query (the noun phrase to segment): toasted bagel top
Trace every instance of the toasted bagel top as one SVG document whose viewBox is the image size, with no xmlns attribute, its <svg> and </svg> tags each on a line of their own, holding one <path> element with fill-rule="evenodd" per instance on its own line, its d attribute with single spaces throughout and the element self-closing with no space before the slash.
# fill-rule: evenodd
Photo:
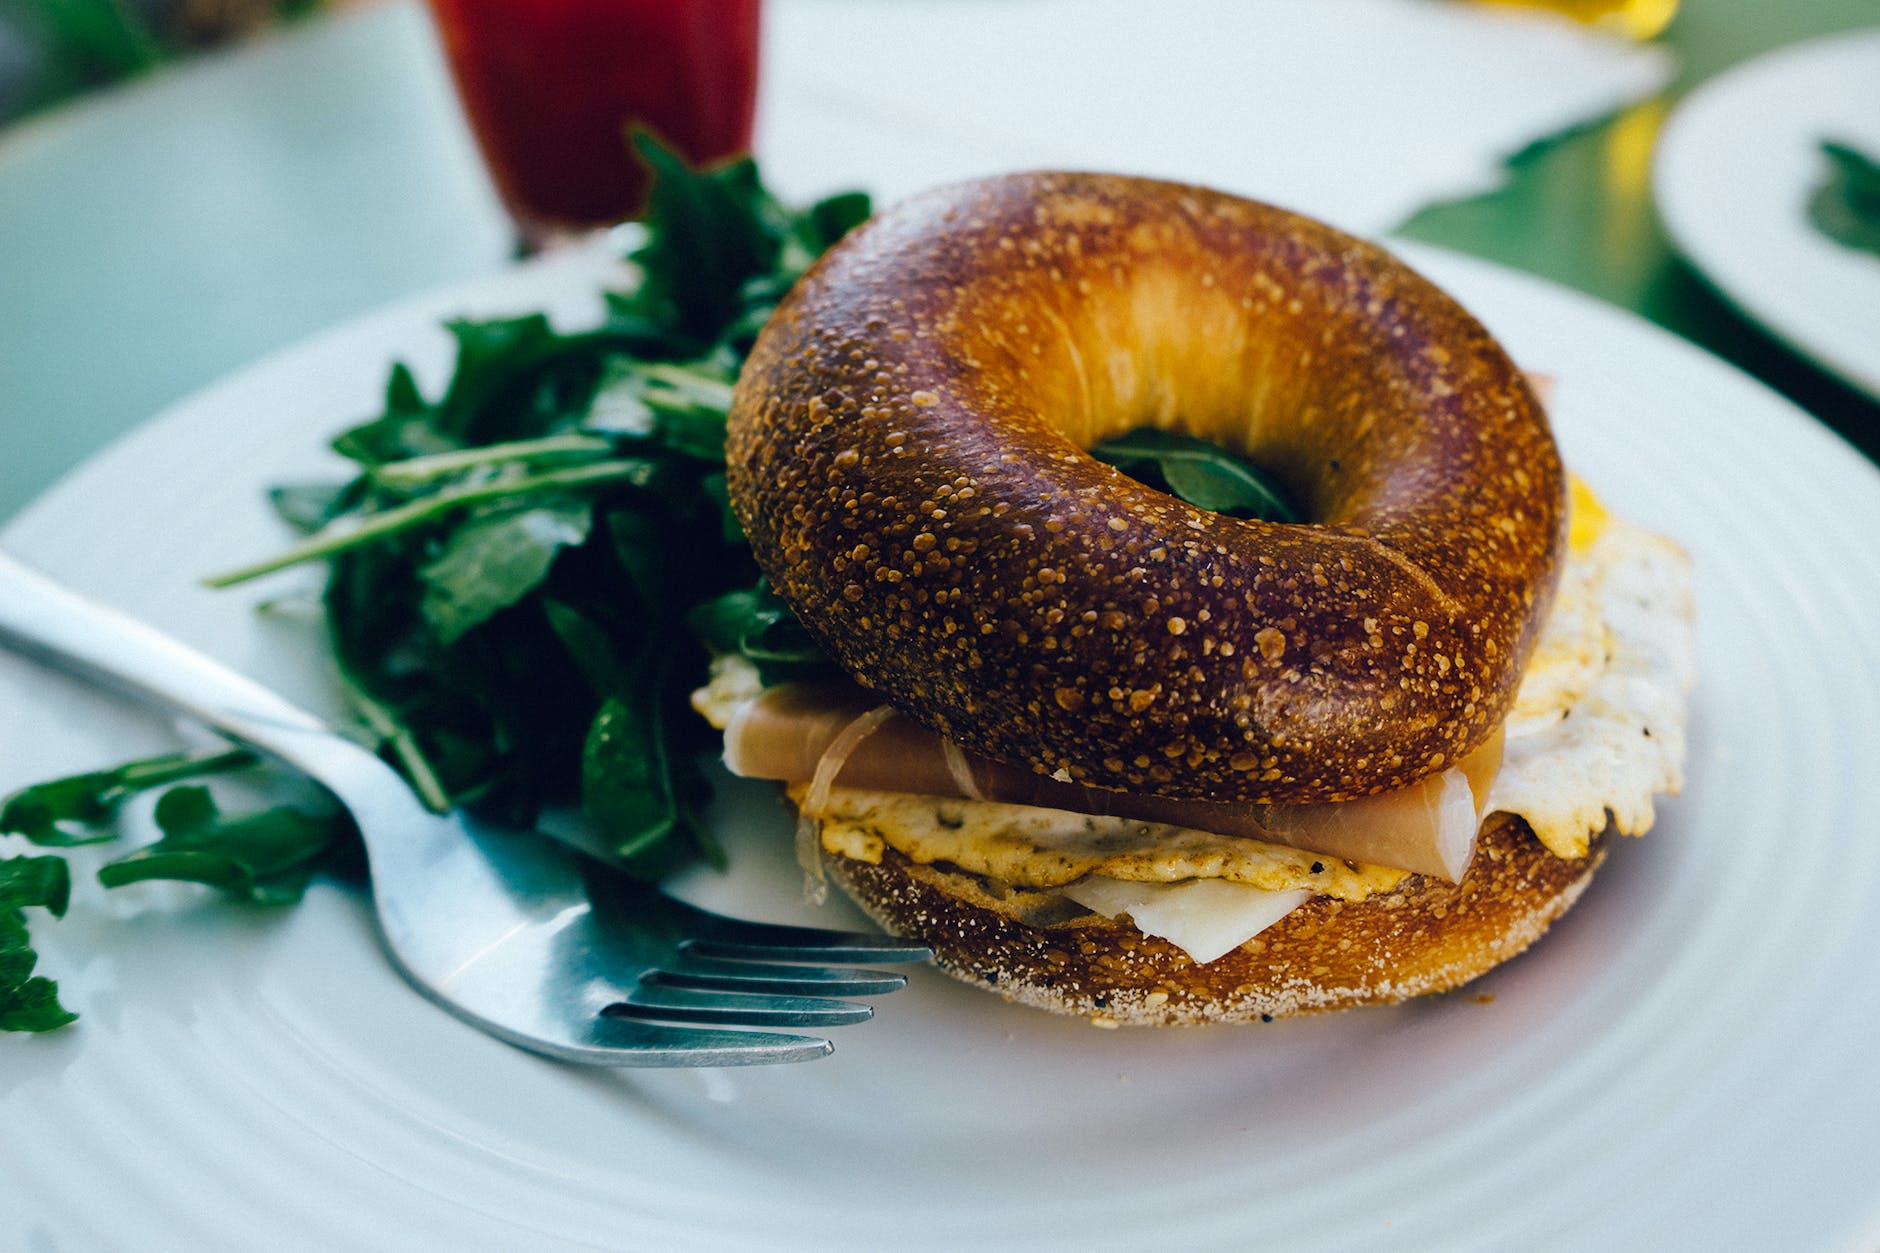
<svg viewBox="0 0 1880 1253">
<path fill-rule="evenodd" d="M 1250 802 L 1330 800 L 1402 786 L 1465 755 L 1503 718 L 1553 592 L 1563 544 L 1564 476 L 1549 428 L 1525 380 L 1487 331 L 1449 297 L 1381 249 L 1284 210 L 1190 186 L 1105 175 L 1032 173 L 946 188 L 908 201 L 861 227 L 810 270 L 761 333 L 739 383 L 729 426 L 729 492 L 759 562 L 814 636 L 840 664 L 898 708 L 975 752 L 1100 786 Z M 1307 523 L 1279 524 L 1211 514 L 1133 481 L 1083 449 L 1145 424 L 1188 433 L 1239 451 L 1279 476 L 1305 508 Z"/>
</svg>

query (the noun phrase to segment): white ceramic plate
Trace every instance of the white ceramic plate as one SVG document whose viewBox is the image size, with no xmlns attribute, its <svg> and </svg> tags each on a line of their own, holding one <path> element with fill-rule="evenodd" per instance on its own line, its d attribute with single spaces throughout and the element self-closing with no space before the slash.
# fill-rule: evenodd
<svg viewBox="0 0 1880 1253">
<path fill-rule="evenodd" d="M 1397 1008 L 1244 1028 L 1113 1032 L 1012 1007 L 925 970 L 813 1065 L 718 1072 L 593 1073 L 548 1064 L 473 1034 L 405 989 L 380 958 L 360 900 L 331 886 L 281 915 L 227 908 L 177 886 L 107 895 L 84 883 L 66 920 L 34 919 L 44 963 L 84 1018 L 62 1034 L 0 1038 L 0 1246 L 28 1249 L 1118 1248 L 1869 1249 L 1880 1234 L 1880 1099 L 1870 1060 L 1880 1033 L 1880 842 L 1870 837 L 1879 802 L 1880 685 L 1870 627 L 1880 616 L 1880 474 L 1773 394 L 1641 321 L 1484 264 L 1418 251 L 1424 266 L 1476 308 L 1529 367 L 1558 376 L 1557 421 L 1569 458 L 1618 509 L 1684 540 L 1699 569 L 1701 661 L 1688 789 L 1645 841 L 1622 843 L 1582 904 L 1539 947 L 1464 993 Z M 130 609 L 320 707 L 326 684 L 302 623 L 250 615 L 247 595 L 201 591 L 195 577 L 271 550 L 280 539 L 258 500 L 262 485 L 318 467 L 323 437 L 368 410 L 393 353 L 443 366 L 439 311 L 588 305 L 598 268 L 577 257 L 374 318 L 265 363 L 179 407 L 89 463 L 8 528 L 6 544 L 74 585 Z M 173 743 L 171 728 L 0 656 L 0 786 Z M 781 824 L 748 793 L 724 828 L 737 868 L 687 889 L 707 901 L 784 920 L 804 918 Z"/>
<path fill-rule="evenodd" d="M 1828 174 L 1827 158 L 1818 151 L 1822 139 L 1840 140 L 1880 159 L 1880 27 L 1808 41 L 1762 56 L 1706 83 L 1675 111 L 1660 140 L 1652 177 L 1655 200 L 1675 245 L 1743 312 L 1818 364 L 1880 398 L 1880 256 L 1846 247 L 1819 233 L 1807 219 L 1807 199 Z"/>
</svg>

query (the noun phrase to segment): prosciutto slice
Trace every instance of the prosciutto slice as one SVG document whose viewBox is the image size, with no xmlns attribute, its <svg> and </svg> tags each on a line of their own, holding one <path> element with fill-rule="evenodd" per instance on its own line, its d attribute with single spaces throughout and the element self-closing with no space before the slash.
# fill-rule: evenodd
<svg viewBox="0 0 1880 1253">
<path fill-rule="evenodd" d="M 726 728 L 725 762 L 734 775 L 812 785 L 802 806 L 809 817 L 822 815 L 832 787 L 983 800 L 1172 825 L 1221 835 L 1256 839 L 1330 856 L 1459 881 L 1472 858 L 1483 803 L 1501 758 L 1500 734 L 1456 766 L 1399 790 L 1342 802 L 1315 804 L 1238 804 L 1174 798 L 1091 787 L 966 753 L 856 686 L 830 683 L 773 686 L 741 708 Z"/>
</svg>

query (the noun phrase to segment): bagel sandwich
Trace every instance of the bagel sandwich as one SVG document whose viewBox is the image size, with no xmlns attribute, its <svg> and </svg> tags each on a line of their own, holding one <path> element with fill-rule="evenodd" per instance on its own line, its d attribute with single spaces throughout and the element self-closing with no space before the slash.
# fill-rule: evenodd
<svg viewBox="0 0 1880 1253">
<path fill-rule="evenodd" d="M 1533 388 L 1473 317 L 1385 252 L 1293 214 L 1197 188 L 1114 176 L 1044 174 L 994 179 L 917 198 L 859 229 L 808 272 L 758 338 L 731 411 L 730 497 L 768 579 L 847 680 L 763 687 L 751 666 L 727 655 L 694 703 L 725 732 L 732 771 L 780 781 L 799 816 L 799 852 L 814 880 L 828 876 L 889 930 L 923 939 L 947 972 L 1018 1002 L 1110 1024 L 1244 1021 L 1393 1001 L 1459 986 L 1524 949 L 1576 901 L 1618 835 L 1649 828 L 1656 796 L 1680 787 L 1691 658 L 1689 562 L 1675 544 L 1616 517 L 1563 468 Z M 1215 515 L 1131 480 L 1083 450 L 1145 425 L 1224 445 L 1276 474 L 1305 508 L 1295 524 Z"/>
</svg>

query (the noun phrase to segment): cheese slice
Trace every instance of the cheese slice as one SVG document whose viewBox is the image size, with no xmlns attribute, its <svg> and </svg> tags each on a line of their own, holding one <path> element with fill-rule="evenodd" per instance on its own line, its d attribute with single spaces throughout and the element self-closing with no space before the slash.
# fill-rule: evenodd
<svg viewBox="0 0 1880 1253">
<path fill-rule="evenodd" d="M 1271 891 L 1218 879 L 1202 879 L 1173 883 L 1142 883 L 1091 875 L 1060 890 L 1063 895 L 1098 914 L 1113 918 L 1126 915 L 1141 932 L 1170 940 L 1201 965 L 1216 960 L 1274 924 L 1315 895 L 1304 889 Z"/>
</svg>

